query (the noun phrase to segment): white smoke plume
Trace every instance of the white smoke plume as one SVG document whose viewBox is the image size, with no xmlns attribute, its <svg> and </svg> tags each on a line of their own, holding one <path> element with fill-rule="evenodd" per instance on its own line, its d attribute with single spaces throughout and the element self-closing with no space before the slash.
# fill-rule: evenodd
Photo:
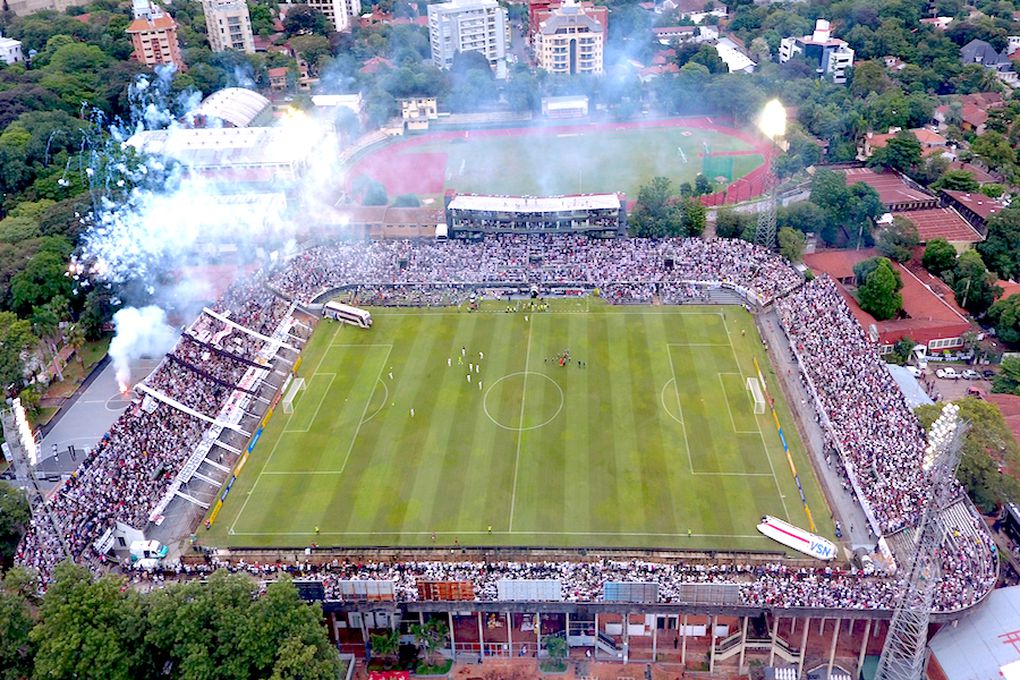
<svg viewBox="0 0 1020 680">
<path fill-rule="evenodd" d="M 141 308 L 127 307 L 117 311 L 112 318 L 117 331 L 109 347 L 109 353 L 114 364 L 119 388 L 124 393 L 130 388 L 130 367 L 132 362 L 146 356 L 156 357 L 166 353 L 173 347 L 177 337 L 177 331 L 167 323 L 165 311 L 156 306 L 150 305 Z"/>
</svg>

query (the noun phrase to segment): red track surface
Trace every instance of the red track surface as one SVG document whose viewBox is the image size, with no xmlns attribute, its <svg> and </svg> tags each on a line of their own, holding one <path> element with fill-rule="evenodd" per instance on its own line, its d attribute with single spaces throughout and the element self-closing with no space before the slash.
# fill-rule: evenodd
<svg viewBox="0 0 1020 680">
<path fill-rule="evenodd" d="M 391 143 L 356 162 L 347 177 L 369 176 L 382 183 L 389 195 L 410 194 L 442 194 L 445 188 L 446 154 L 441 152 L 405 153 L 411 148 L 435 142 L 450 141 L 469 135 L 473 137 L 510 137 L 533 138 L 538 142 L 543 137 L 573 133 L 594 134 L 603 131 L 664 127 L 677 127 L 712 130 L 742 140 L 753 147 L 749 152 L 728 152 L 719 155 L 743 155 L 757 153 L 770 160 L 772 153 L 771 145 L 754 134 L 717 123 L 706 117 L 696 117 L 634 122 L 469 130 L 440 132 L 406 138 Z M 763 192 L 767 164 L 763 164 L 729 185 L 725 190 L 701 198 L 707 206 L 746 200 Z"/>
</svg>

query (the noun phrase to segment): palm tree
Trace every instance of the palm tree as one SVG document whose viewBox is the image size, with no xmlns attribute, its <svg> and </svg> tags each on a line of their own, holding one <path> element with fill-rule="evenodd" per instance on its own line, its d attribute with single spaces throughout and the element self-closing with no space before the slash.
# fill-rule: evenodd
<svg viewBox="0 0 1020 680">
<path fill-rule="evenodd" d="M 67 340 L 68 344 L 75 352 L 84 376 L 85 366 L 82 350 L 86 342 L 84 331 L 80 323 L 72 326 L 68 329 Z"/>
<path fill-rule="evenodd" d="M 49 350 L 51 359 L 46 363 L 52 363 L 59 380 L 63 382 L 63 376 L 54 339 L 59 330 L 60 319 L 53 309 L 47 306 L 41 306 L 34 310 L 31 320 L 33 332 L 40 338 L 40 346 L 44 349 L 43 353 L 45 358 L 45 349 Z"/>
<path fill-rule="evenodd" d="M 387 633 L 372 634 L 370 639 L 372 652 L 381 658 L 388 661 L 397 655 L 399 648 L 400 634 L 398 630 L 393 630 Z"/>
</svg>

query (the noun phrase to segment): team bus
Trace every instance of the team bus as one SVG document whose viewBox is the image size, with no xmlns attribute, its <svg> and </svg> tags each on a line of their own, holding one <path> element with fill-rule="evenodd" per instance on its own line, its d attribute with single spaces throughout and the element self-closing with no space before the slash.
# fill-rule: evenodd
<svg viewBox="0 0 1020 680">
<path fill-rule="evenodd" d="M 820 537 L 772 516 L 765 515 L 757 526 L 758 530 L 766 536 L 788 547 L 821 560 L 830 560 L 835 558 L 837 554 L 837 548 L 833 543 L 824 538 Z"/>
<path fill-rule="evenodd" d="M 372 319 L 370 313 L 365 310 L 331 301 L 323 305 L 322 314 L 323 317 L 364 328 L 370 328 L 372 325 Z"/>
</svg>

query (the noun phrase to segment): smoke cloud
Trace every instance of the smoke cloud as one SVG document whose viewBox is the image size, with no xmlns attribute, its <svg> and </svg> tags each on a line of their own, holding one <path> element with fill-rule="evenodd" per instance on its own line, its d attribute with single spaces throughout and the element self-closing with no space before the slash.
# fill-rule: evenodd
<svg viewBox="0 0 1020 680">
<path fill-rule="evenodd" d="M 119 387 L 123 393 L 130 387 L 130 366 L 132 362 L 146 356 L 159 356 L 169 351 L 177 340 L 177 331 L 167 323 L 165 312 L 154 304 L 140 308 L 126 307 L 116 312 L 113 317 L 116 333 L 109 347 L 109 353 L 113 362 Z"/>
</svg>

